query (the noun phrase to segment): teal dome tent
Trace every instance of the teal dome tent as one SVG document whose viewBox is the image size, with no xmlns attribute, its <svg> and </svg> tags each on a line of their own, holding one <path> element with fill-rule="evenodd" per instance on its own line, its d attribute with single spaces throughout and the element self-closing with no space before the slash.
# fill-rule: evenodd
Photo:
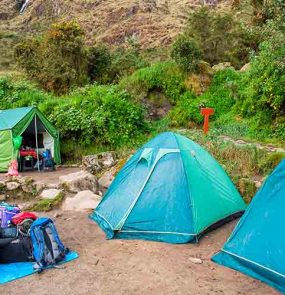
<svg viewBox="0 0 285 295">
<path fill-rule="evenodd" d="M 283 216 L 285 211 L 285 160 L 283 160 L 268 178 L 256 195 L 230 237 L 220 252 L 213 257 L 213 261 L 219 264 L 232 268 L 252 277 L 260 280 L 274 287 L 285 294 L 285 249 L 284 220 Z"/>
<path fill-rule="evenodd" d="M 105 232 L 108 238 L 142 239 L 175 243 L 185 243 L 198 240 L 199 236 L 210 227 L 244 210 L 246 205 L 230 179 L 223 169 L 209 153 L 193 141 L 183 136 L 171 132 L 167 132 L 159 135 L 147 143 L 135 153 L 118 174 L 101 202 L 91 216 Z"/>
</svg>

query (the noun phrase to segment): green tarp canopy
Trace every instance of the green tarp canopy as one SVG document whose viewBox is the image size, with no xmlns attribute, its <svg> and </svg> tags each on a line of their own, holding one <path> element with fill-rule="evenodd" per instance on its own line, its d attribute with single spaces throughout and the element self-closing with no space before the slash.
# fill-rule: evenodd
<svg viewBox="0 0 285 295">
<path fill-rule="evenodd" d="M 13 145 L 13 138 L 17 136 L 22 136 L 24 141 L 26 136 L 34 136 L 35 137 L 41 135 L 41 144 L 40 148 L 48 148 L 51 150 L 54 160 L 58 165 L 61 161 L 60 152 L 59 135 L 58 131 L 36 107 L 23 107 L 25 108 L 20 108 L 4 110 L 0 110 L 0 172 L 4 172 L 8 170 L 8 166 L 13 157 L 14 148 Z"/>
</svg>

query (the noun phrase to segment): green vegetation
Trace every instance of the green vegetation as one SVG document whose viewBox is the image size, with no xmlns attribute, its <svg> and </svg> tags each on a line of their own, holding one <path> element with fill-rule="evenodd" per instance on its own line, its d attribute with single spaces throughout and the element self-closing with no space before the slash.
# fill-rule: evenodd
<svg viewBox="0 0 285 295">
<path fill-rule="evenodd" d="M 230 61 L 234 65 L 238 67 L 241 66 L 248 61 L 249 53 L 249 49 L 256 46 L 255 36 L 251 32 L 250 30 L 246 30 L 244 25 L 235 19 L 233 14 L 216 12 L 206 7 L 204 7 L 199 10 L 196 10 L 190 14 L 185 32 L 186 35 L 194 39 L 200 47 L 202 51 L 202 58 L 211 64 L 215 64 L 221 61 Z"/>
<path fill-rule="evenodd" d="M 63 141 L 63 146 L 65 141 L 69 143 L 67 148 L 63 148 L 68 154 L 63 153 L 63 158 L 70 160 L 78 152 L 77 148 L 83 149 L 82 154 L 90 149 L 90 145 L 104 145 L 110 148 L 119 148 L 125 145 L 134 145 L 140 141 L 140 137 L 149 129 L 149 125 L 144 116 L 144 107 L 132 101 L 131 96 L 123 90 L 119 90 L 117 86 L 111 86 L 89 85 L 83 88 L 79 88 L 68 95 L 59 97 L 43 92 L 27 81 L 14 82 L 10 79 L 3 77 L 0 81 L 0 109 L 37 105 L 43 112 L 59 130 Z M 80 157 L 77 155 L 76 160 Z"/>
<path fill-rule="evenodd" d="M 180 71 L 178 67 L 172 62 L 166 62 L 164 63 L 158 63 L 153 65 L 149 67 L 143 68 L 137 71 L 132 75 L 124 78 L 120 81 L 119 86 L 127 91 L 132 94 L 134 98 L 140 98 L 146 96 L 150 91 L 157 90 L 162 92 L 169 98 L 170 102 L 174 104 L 179 98 L 186 90 L 186 86 L 184 82 L 184 75 Z"/>
<path fill-rule="evenodd" d="M 103 44 L 96 45 L 90 48 L 85 45 L 84 41 L 85 35 L 79 24 L 74 21 L 53 24 L 50 29 L 40 36 L 24 39 L 15 48 L 15 57 L 18 64 L 27 74 L 31 78 L 38 83 L 45 90 L 54 92 L 59 95 L 66 93 L 71 89 L 83 86 L 90 82 L 109 83 L 118 81 L 119 78 L 132 73 L 136 70 L 147 65 L 138 52 L 136 44 L 131 43 L 130 49 L 118 49 L 111 51 Z"/>
<path fill-rule="evenodd" d="M 75 21 L 56 23 L 41 35 L 22 40 L 15 48 L 15 59 L 28 78 L 0 76 L 0 109 L 37 105 L 59 130 L 61 135 L 63 159 L 67 162 L 79 161 L 83 155 L 111 149 L 122 151 L 129 150 L 138 146 L 148 138 L 168 129 L 201 129 L 203 118 L 200 112 L 201 107 L 213 107 L 216 113 L 211 117 L 212 131 L 208 137 L 204 137 L 200 132 L 190 131 L 186 134 L 207 148 L 225 168 L 248 202 L 256 190 L 253 178 L 263 179 L 284 156 L 283 152 L 268 155 L 265 151 L 249 146 L 240 147 L 230 142 L 225 143 L 219 136 L 226 135 L 238 139 L 244 138 L 250 141 L 262 141 L 284 146 L 285 134 L 285 47 L 284 4 L 278 0 L 269 1 L 247 1 L 246 5 L 234 0 L 232 11 L 213 10 L 204 7 L 190 13 L 186 26 L 170 48 L 157 48 L 145 51 L 140 50 L 138 39 L 134 37 L 129 38 L 126 46 L 113 48 L 102 43 L 90 46 L 85 43 L 85 34 Z M 9 36 L 8 32 L 0 38 L 16 40 L 17 36 Z M 229 62 L 232 64 L 221 64 L 212 68 L 214 64 Z M 245 70 L 237 71 L 248 62 Z"/>
<path fill-rule="evenodd" d="M 200 49 L 195 40 L 190 38 L 185 35 L 180 35 L 177 39 L 173 45 L 171 53 L 171 56 L 179 66 L 182 71 L 187 72 L 193 72 L 197 71 L 198 68 L 198 64 L 201 58 L 202 54 Z"/>
<path fill-rule="evenodd" d="M 27 73 L 32 78 L 39 82 L 42 87 L 47 90 L 51 90 L 57 93 L 66 93 L 71 87 L 78 86 L 82 86 L 87 82 L 87 78 L 86 74 L 87 70 L 87 54 L 84 45 L 83 38 L 84 34 L 80 26 L 76 22 L 70 22 L 55 24 L 42 36 L 38 38 L 30 38 L 23 41 L 15 47 L 15 55 L 18 63 Z"/>
</svg>

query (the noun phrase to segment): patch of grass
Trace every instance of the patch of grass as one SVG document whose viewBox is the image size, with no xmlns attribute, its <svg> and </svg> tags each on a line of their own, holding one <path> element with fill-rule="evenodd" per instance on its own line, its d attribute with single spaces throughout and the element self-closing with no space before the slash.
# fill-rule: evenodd
<svg viewBox="0 0 285 295">
<path fill-rule="evenodd" d="M 244 200 L 247 204 L 250 203 L 257 190 L 255 183 L 249 178 L 241 178 L 237 181 L 236 185 L 238 189 L 243 197 Z"/>
<path fill-rule="evenodd" d="M 285 153 L 279 152 L 275 153 L 271 153 L 269 154 L 261 161 L 260 166 L 261 171 L 265 174 L 269 174 L 284 158 L 285 160 Z"/>
<path fill-rule="evenodd" d="M 40 200 L 30 208 L 29 209 L 29 210 L 39 212 L 46 212 L 50 211 L 55 208 L 59 207 L 59 206 L 62 202 L 64 197 L 63 193 L 59 193 L 57 197 L 54 199 L 53 200 L 45 199 Z"/>
</svg>

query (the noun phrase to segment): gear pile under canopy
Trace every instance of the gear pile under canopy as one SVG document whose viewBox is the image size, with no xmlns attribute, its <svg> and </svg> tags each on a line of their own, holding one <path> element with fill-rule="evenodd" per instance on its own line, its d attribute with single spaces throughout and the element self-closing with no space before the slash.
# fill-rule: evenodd
<svg viewBox="0 0 285 295">
<path fill-rule="evenodd" d="M 53 157 L 56 163 L 60 165 L 61 159 L 60 154 L 59 135 L 58 131 L 36 107 L 25 107 L 21 108 L 4 110 L 0 110 L 0 172 L 4 172 L 8 170 L 10 162 L 14 156 L 13 137 L 22 136 L 24 141 L 25 139 L 34 143 L 37 152 L 41 149 L 50 149 Z M 41 138 L 41 144 L 37 139 Z"/>
<path fill-rule="evenodd" d="M 142 239 L 176 243 L 197 242 L 201 234 L 215 224 L 244 211 L 246 205 L 232 182 L 222 167 L 209 153 L 196 143 L 185 137 L 171 132 L 167 132 L 159 135 L 140 148 L 125 165 L 116 177 L 103 199 L 90 217 L 99 224 L 109 238 Z"/>
</svg>

